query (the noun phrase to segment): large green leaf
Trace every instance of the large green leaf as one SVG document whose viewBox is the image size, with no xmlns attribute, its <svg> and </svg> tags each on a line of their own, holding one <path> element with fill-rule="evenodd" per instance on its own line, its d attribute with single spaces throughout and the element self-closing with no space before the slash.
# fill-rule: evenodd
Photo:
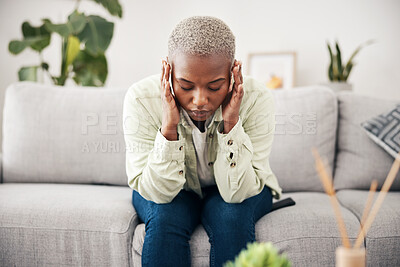
<svg viewBox="0 0 400 267">
<path fill-rule="evenodd" d="M 96 56 L 94 56 L 85 50 L 81 50 L 75 59 L 73 63 L 73 70 L 75 74 L 73 78 L 76 83 L 85 86 L 103 86 L 106 80 L 108 72 L 107 61 L 105 55 L 101 53 Z"/>
<path fill-rule="evenodd" d="M 111 15 L 117 16 L 121 18 L 122 16 L 122 8 L 118 0 L 93 0 L 96 2 L 102 5 L 108 10 Z"/>
<path fill-rule="evenodd" d="M 66 67 L 67 67 L 72 64 L 73 60 L 74 61 L 78 54 L 80 50 L 80 43 L 78 38 L 72 35 L 71 34 L 68 38 L 67 48 L 66 55 Z"/>
<path fill-rule="evenodd" d="M 61 85 L 65 85 L 64 84 L 69 75 L 70 71 L 70 66 L 77 56 L 80 50 L 80 44 L 79 40 L 76 36 L 70 35 L 69 34 L 68 38 L 64 39 L 62 51 L 62 59 L 61 72 L 60 77 L 57 78 L 57 84 Z"/>
<path fill-rule="evenodd" d="M 51 32 L 55 32 L 66 38 L 71 34 L 76 35 L 81 32 L 84 28 L 86 24 L 86 17 L 84 14 L 80 13 L 75 10 L 75 11 L 68 16 L 68 20 L 67 23 L 63 24 L 54 24 L 48 19 L 43 19 L 44 24 L 47 30 Z"/>
<path fill-rule="evenodd" d="M 25 21 L 22 25 L 22 31 L 24 38 L 21 40 L 12 40 L 9 44 L 9 51 L 13 54 L 18 54 L 24 50 L 25 48 L 30 47 L 34 50 L 40 52 L 46 47 L 50 44 L 51 36 L 50 32 L 48 32 L 44 25 L 44 24 L 38 27 L 31 26 L 29 22 Z"/>
<path fill-rule="evenodd" d="M 21 81 L 37 81 L 37 69 L 40 67 L 38 66 L 30 66 L 26 67 L 22 67 L 19 71 L 18 74 L 20 82 Z"/>
<path fill-rule="evenodd" d="M 34 44 L 39 43 L 43 41 L 45 41 L 49 38 L 46 36 L 39 36 L 35 37 L 28 37 L 22 40 L 12 40 L 9 44 L 9 51 L 13 54 L 18 54 L 24 50 L 26 48 Z"/>
<path fill-rule="evenodd" d="M 29 24 L 29 22 L 24 22 L 22 25 L 22 30 L 24 38 L 25 39 L 35 37 L 42 37 L 41 39 L 36 42 L 33 43 L 29 46 L 34 50 L 40 52 L 46 47 L 50 44 L 50 40 L 51 36 L 50 32 L 47 30 L 44 24 L 38 27 L 34 27 Z"/>
<path fill-rule="evenodd" d="M 82 43 L 85 43 L 86 50 L 94 56 L 98 54 L 102 54 L 105 52 L 109 45 L 113 36 L 114 23 L 108 21 L 101 17 L 92 15 L 87 17 L 87 23 L 83 31 L 78 34 L 78 36 Z"/>
</svg>

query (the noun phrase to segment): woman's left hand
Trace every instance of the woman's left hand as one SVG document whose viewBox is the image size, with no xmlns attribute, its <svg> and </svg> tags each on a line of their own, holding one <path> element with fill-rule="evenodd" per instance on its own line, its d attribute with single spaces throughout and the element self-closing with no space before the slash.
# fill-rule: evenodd
<svg viewBox="0 0 400 267">
<path fill-rule="evenodd" d="M 231 129 L 235 126 L 239 119 L 239 111 L 242 99 L 244 94 L 243 87 L 242 64 L 240 61 L 235 60 L 234 65 L 232 71 L 233 75 L 233 79 L 231 81 L 229 92 L 225 100 L 222 105 L 222 115 L 224 122 L 224 132 L 225 134 L 229 133 Z"/>
</svg>

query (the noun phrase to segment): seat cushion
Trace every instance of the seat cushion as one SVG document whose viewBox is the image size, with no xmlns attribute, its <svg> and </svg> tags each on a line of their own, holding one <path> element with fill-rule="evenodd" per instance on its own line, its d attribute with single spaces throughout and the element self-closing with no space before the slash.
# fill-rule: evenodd
<svg viewBox="0 0 400 267">
<path fill-rule="evenodd" d="M 400 257 L 399 253 L 400 249 L 400 192 L 389 192 L 386 196 L 384 201 L 370 229 L 367 233 L 365 241 L 366 245 L 367 259 L 368 266 L 400 266 Z M 368 191 L 360 190 L 342 190 L 337 193 L 340 203 L 361 219 L 362 215 L 368 195 Z M 375 196 L 375 200 L 378 195 L 376 192 Z"/>
<path fill-rule="evenodd" d="M 321 86 L 311 86 L 309 87 L 301 87 L 290 90 L 277 90 L 273 91 L 276 107 L 276 123 L 274 140 L 270 157 L 270 165 L 278 180 L 284 192 L 309 191 L 315 191 L 324 192 L 314 167 L 315 165 L 313 156 L 311 151 L 313 147 L 317 148 L 320 154 L 329 164 L 331 171 L 333 165 L 335 150 L 337 115 L 337 100 L 331 89 Z"/>
<path fill-rule="evenodd" d="M 115 186 L 87 185 L 57 184 L 42 184 L 36 183 L 30 184 L 8 183 L 0 185 L 0 266 L 63 266 L 129 266 L 131 262 L 131 247 L 133 231 L 138 222 L 136 213 L 131 203 L 131 191 L 130 187 Z"/>
<path fill-rule="evenodd" d="M 335 249 L 341 245 L 341 239 L 333 211 L 328 196 L 323 193 L 313 192 L 305 192 L 303 193 L 287 193 L 282 195 L 282 198 L 292 197 L 297 205 L 276 210 L 266 215 L 259 220 L 256 225 L 256 240 L 265 242 L 270 241 L 282 252 L 287 253 L 288 257 L 291 261 L 293 266 L 334 266 L 335 262 Z M 208 237 L 203 227 L 199 225 L 194 232 L 190 241 L 192 260 L 192 266 L 208 266 L 209 262 L 210 245 L 208 241 Z M 351 242 L 354 243 L 359 229 L 359 222 L 356 216 L 343 207 L 341 210 Z M 135 232 L 133 240 L 133 255 L 135 264 L 140 264 L 140 260 L 145 233 L 145 228 L 144 224 L 139 224 Z"/>
<path fill-rule="evenodd" d="M 381 188 L 394 160 L 392 156 L 368 137 L 361 124 L 362 123 L 378 115 L 391 109 L 395 106 L 397 101 L 380 99 L 349 93 L 342 93 L 338 95 L 339 111 L 338 146 L 334 179 L 334 185 L 337 190 L 344 189 L 360 189 L 369 190 L 372 180 L 376 179 Z M 392 185 L 391 190 L 400 190 L 400 172 Z"/>
<path fill-rule="evenodd" d="M 127 185 L 127 178 L 125 170 L 125 143 L 123 135 L 122 118 L 123 99 L 127 89 L 117 89 L 70 87 L 66 87 L 27 82 L 20 82 L 10 85 L 7 89 L 5 96 L 3 127 L 3 182 L 14 182 L 77 183 L 96 183 L 116 185 Z"/>
</svg>

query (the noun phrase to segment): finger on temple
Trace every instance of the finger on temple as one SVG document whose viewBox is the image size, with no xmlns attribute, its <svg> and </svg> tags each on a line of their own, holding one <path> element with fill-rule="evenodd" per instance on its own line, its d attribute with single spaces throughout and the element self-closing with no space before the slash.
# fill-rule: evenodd
<svg viewBox="0 0 400 267">
<path fill-rule="evenodd" d="M 162 60 L 161 73 L 160 81 L 162 82 L 164 75 L 164 60 Z"/>
<path fill-rule="evenodd" d="M 243 84 L 240 84 L 238 87 L 238 93 L 241 94 L 243 93 Z"/>
<path fill-rule="evenodd" d="M 242 66 L 242 62 L 240 62 L 239 72 L 240 82 L 242 85 L 243 81 Z"/>
<path fill-rule="evenodd" d="M 167 83 L 169 80 L 170 72 L 171 68 L 169 64 L 167 62 L 166 64 L 166 79 Z"/>
<path fill-rule="evenodd" d="M 164 80 L 167 80 L 168 74 L 167 65 L 164 61 Z"/>
<path fill-rule="evenodd" d="M 242 71 L 242 62 L 240 61 L 238 61 L 237 70 L 237 79 L 235 81 L 239 84 L 241 84 L 243 82 Z"/>
<path fill-rule="evenodd" d="M 230 79 L 229 92 L 231 92 L 233 88 L 234 82 L 234 76 L 233 69 L 231 72 Z"/>
<path fill-rule="evenodd" d="M 235 83 L 239 84 L 241 83 L 239 71 L 239 66 L 236 66 L 234 70 L 235 79 Z"/>
<path fill-rule="evenodd" d="M 170 84 L 167 80 L 166 82 L 165 89 L 165 96 L 168 97 L 172 97 L 170 86 Z"/>
</svg>

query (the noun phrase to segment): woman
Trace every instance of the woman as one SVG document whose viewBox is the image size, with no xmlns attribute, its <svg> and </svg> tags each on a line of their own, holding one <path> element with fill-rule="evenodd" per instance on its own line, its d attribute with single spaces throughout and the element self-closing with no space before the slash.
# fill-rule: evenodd
<svg viewBox="0 0 400 267">
<path fill-rule="evenodd" d="M 274 103 L 270 92 L 261 84 L 250 78 L 242 78 L 242 62 L 235 60 L 235 38 L 227 25 L 219 19 L 211 17 L 191 17 L 180 22 L 171 33 L 168 44 L 168 58 L 162 61 L 162 74 L 149 77 L 131 86 L 126 95 L 124 105 L 124 129 L 127 148 L 126 165 L 129 186 L 133 189 L 132 203 L 140 219 L 147 226 L 142 255 L 142 266 L 190 266 L 190 251 L 189 240 L 196 226 L 201 223 L 207 232 L 211 246 L 210 257 L 210 266 L 220 266 L 228 260 L 232 260 L 248 242 L 255 242 L 255 222 L 271 210 L 272 198 L 280 199 L 281 189 L 268 164 L 274 130 Z"/>
</svg>

